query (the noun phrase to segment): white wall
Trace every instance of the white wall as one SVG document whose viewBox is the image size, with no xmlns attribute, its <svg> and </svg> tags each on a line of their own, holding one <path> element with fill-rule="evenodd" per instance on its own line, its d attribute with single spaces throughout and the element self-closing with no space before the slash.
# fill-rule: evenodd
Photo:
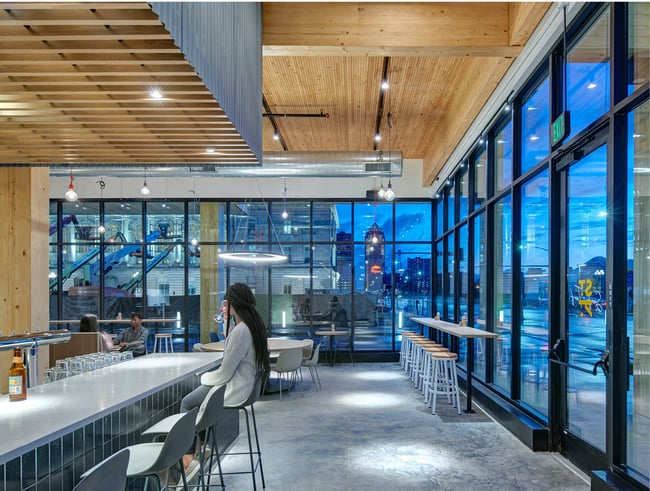
<svg viewBox="0 0 650 491">
<path fill-rule="evenodd" d="M 151 191 L 148 199 L 165 198 L 192 198 L 192 188 L 200 198 L 228 198 L 273 199 L 282 198 L 285 181 L 281 178 L 222 178 L 217 175 L 215 177 L 185 178 L 167 178 L 147 177 L 147 184 Z M 349 199 L 365 198 L 366 191 L 380 186 L 380 179 L 372 177 L 346 178 L 286 178 L 287 199 L 300 198 L 322 198 L 327 197 Z M 101 178 L 107 183 L 103 193 L 103 198 L 141 198 L 140 189 L 143 183 L 144 178 L 117 178 L 102 176 L 99 168 L 97 178 L 83 177 L 75 177 L 74 184 L 80 200 L 100 197 L 100 189 L 97 181 Z M 430 198 L 433 190 L 429 187 L 422 187 L 422 159 L 404 160 L 403 176 L 391 178 L 393 188 L 397 197 L 420 198 Z M 50 177 L 50 198 L 62 198 L 69 185 L 69 177 Z M 387 179 L 383 179 L 383 185 L 387 186 Z"/>
</svg>

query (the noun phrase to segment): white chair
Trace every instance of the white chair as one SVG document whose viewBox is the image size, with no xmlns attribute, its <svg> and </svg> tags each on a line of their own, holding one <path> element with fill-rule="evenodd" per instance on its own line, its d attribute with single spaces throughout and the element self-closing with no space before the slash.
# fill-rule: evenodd
<svg viewBox="0 0 650 491">
<path fill-rule="evenodd" d="M 73 491 L 122 491 L 126 488 L 127 472 L 127 468 L 129 461 L 129 449 L 123 449 L 104 460 L 81 475 L 82 479 L 73 489 Z"/>
<path fill-rule="evenodd" d="M 196 429 L 196 440 L 200 445 L 200 433 L 205 431 L 205 438 L 204 443 L 199 449 L 200 474 L 201 490 L 206 486 L 205 477 L 207 473 L 207 485 L 209 488 L 213 460 L 216 458 L 220 476 L 220 482 L 222 489 L 226 489 L 221 472 L 221 462 L 216 439 L 216 427 L 223 411 L 224 403 L 225 385 L 213 387 L 208 393 L 199 408 L 197 413 L 195 425 Z M 168 434 L 174 425 L 185 413 L 178 413 L 165 418 L 143 432 L 142 435 L 161 435 Z M 209 444 L 211 451 L 208 461 L 208 465 L 206 467 L 206 452 Z"/>
<path fill-rule="evenodd" d="M 311 357 L 303 361 L 301 366 L 309 369 L 312 380 L 317 391 L 318 391 L 321 384 L 318 373 L 316 368 L 319 358 L 321 343 L 318 343 L 312 352 Z"/>
<path fill-rule="evenodd" d="M 167 489 L 170 471 L 177 463 L 181 474 L 184 490 L 188 491 L 188 486 L 182 459 L 193 443 L 195 432 L 195 423 L 199 408 L 194 408 L 190 411 L 183 414 L 173 425 L 163 442 L 142 443 L 127 447 L 130 453 L 129 462 L 127 470 L 127 477 L 151 477 L 155 477 L 159 491 L 162 489 L 159 473 L 166 472 L 165 487 Z M 147 489 L 147 481 L 144 488 Z"/>
<path fill-rule="evenodd" d="M 170 333 L 161 333 L 157 334 L 154 334 L 154 343 L 153 352 L 163 352 L 163 348 L 165 353 L 174 352 L 172 334 Z"/>
<path fill-rule="evenodd" d="M 302 348 L 292 348 L 281 351 L 276 363 L 272 368 L 278 375 L 280 390 L 280 400 L 282 400 L 282 381 L 285 375 L 286 376 L 289 392 L 293 383 L 298 383 L 301 393 L 303 393 L 299 372 L 302 362 L 303 353 Z"/>
</svg>

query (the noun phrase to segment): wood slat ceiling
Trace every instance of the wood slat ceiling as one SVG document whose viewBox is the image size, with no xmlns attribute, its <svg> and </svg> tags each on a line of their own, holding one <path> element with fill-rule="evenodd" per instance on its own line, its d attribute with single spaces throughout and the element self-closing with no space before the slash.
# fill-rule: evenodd
<svg viewBox="0 0 650 491">
<path fill-rule="evenodd" d="M 430 183 L 551 4 L 546 3 L 285 3 L 263 3 L 263 96 L 271 112 L 315 116 L 263 118 L 263 149 L 269 151 L 362 151 L 376 148 L 401 150 L 407 159 L 425 159 L 424 185 Z M 0 21 L 0 164 L 94 164 L 121 163 L 139 165 L 171 164 L 252 163 L 256 159 L 217 102 L 179 50 L 147 3 L 1 3 Z M 386 58 L 391 89 L 385 94 L 380 143 L 374 143 L 383 69 Z M 161 87 L 166 100 L 152 101 L 147 94 L 152 87 Z M 394 115 L 389 135 L 385 113 Z M 273 140 L 274 124 L 283 139 Z M 322 112 L 330 117 L 315 117 Z"/>
</svg>

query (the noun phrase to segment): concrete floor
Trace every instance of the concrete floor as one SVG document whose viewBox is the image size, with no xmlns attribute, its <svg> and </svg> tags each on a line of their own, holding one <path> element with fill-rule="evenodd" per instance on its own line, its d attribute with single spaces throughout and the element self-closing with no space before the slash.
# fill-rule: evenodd
<svg viewBox="0 0 650 491">
<path fill-rule="evenodd" d="M 267 491 L 317 490 L 321 491 L 436 490 L 554 490 L 589 490 L 589 478 L 556 453 L 534 453 L 507 431 L 478 409 L 475 415 L 458 414 L 445 400 L 438 403 L 438 414 L 434 416 L 424 404 L 422 395 L 413 387 L 397 363 L 363 364 L 354 365 L 318 366 L 322 387 L 318 393 L 314 388 L 308 370 L 304 368 L 303 397 L 297 387 L 280 402 L 278 393 L 264 396 L 255 405 Z M 251 475 L 225 475 L 226 488 L 232 490 L 252 489 Z M 247 470 L 248 461 L 236 456 L 225 456 L 224 471 Z M 239 439 L 232 450 L 240 451 L 246 444 L 246 428 L 242 413 Z M 261 479 L 258 471 L 257 484 L 261 490 Z"/>
</svg>

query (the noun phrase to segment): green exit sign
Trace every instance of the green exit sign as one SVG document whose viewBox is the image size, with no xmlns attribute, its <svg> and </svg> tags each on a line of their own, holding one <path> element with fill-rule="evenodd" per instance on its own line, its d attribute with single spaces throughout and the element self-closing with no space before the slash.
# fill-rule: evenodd
<svg viewBox="0 0 650 491">
<path fill-rule="evenodd" d="M 570 132 L 570 111 L 564 111 L 552 122 L 551 127 L 551 141 L 553 146 L 563 141 Z"/>
</svg>

